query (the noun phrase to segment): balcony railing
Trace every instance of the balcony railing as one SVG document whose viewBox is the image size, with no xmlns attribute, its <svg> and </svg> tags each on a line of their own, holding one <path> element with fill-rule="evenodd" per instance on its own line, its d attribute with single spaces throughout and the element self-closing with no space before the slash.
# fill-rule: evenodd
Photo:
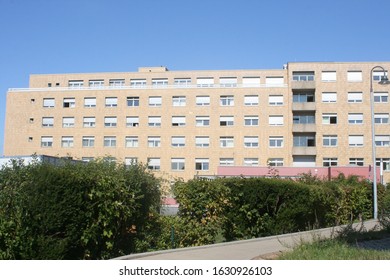
<svg viewBox="0 0 390 280">
<path fill-rule="evenodd" d="M 153 86 L 154 85 L 146 86 L 111 86 L 89 87 L 84 86 L 82 87 L 55 87 L 33 88 L 9 88 L 8 92 L 30 92 L 53 91 L 93 91 L 100 90 L 98 91 L 105 90 L 145 90 L 156 89 L 154 90 L 163 89 L 181 89 L 196 88 L 200 89 L 205 88 L 205 89 L 216 88 L 272 88 L 276 87 L 285 88 L 289 85 L 285 84 L 262 84 L 258 85 L 244 84 L 238 84 L 234 87 L 229 87 L 225 84 L 213 84 L 206 87 L 200 84 L 195 84 L 191 85 L 175 85 Z"/>
</svg>

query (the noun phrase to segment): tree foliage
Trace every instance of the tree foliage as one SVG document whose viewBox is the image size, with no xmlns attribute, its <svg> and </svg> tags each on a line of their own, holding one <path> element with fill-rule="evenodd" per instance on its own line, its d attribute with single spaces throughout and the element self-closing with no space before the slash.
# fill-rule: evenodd
<svg viewBox="0 0 390 280">
<path fill-rule="evenodd" d="M 160 182 L 142 165 L 135 165 L 127 166 L 99 161 L 87 163 L 77 163 L 64 161 L 60 166 L 37 162 L 26 166 L 21 162 L 14 161 L 11 166 L 4 167 L 0 172 L 0 259 L 103 259 L 131 253 L 136 251 L 137 240 L 143 235 L 143 231 L 150 217 L 158 213 L 160 202 L 159 186 Z"/>
</svg>

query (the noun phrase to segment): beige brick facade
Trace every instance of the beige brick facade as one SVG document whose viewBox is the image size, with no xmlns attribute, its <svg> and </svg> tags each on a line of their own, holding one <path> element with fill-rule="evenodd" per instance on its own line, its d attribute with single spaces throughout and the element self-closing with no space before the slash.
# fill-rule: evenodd
<svg viewBox="0 0 390 280">
<path fill-rule="evenodd" d="M 104 73 L 31 75 L 29 89 L 10 89 L 7 96 L 6 120 L 4 152 L 6 156 L 40 154 L 71 157 L 86 160 L 99 157 L 112 157 L 119 161 L 130 162 L 133 158 L 145 163 L 149 160 L 155 168 L 173 177 L 191 178 L 196 175 L 216 175 L 218 165 L 249 165 L 266 166 L 270 164 L 289 166 L 322 166 L 327 164 L 345 166 L 353 163 L 366 166 L 372 163 L 371 154 L 370 72 L 377 64 L 389 70 L 390 62 L 373 63 L 290 63 L 279 70 L 168 71 L 165 67 L 140 68 L 138 72 L 120 73 Z M 390 152 L 389 141 L 390 133 L 388 92 L 390 85 L 380 85 L 374 79 L 376 125 L 377 157 L 383 161 L 385 181 L 390 181 Z M 383 72 L 379 67 L 373 72 L 375 79 Z"/>
</svg>

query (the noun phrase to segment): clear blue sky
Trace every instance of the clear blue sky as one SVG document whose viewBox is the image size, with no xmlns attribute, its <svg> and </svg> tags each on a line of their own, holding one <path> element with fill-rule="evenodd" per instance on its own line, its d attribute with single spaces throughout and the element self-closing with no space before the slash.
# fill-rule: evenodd
<svg viewBox="0 0 390 280">
<path fill-rule="evenodd" d="M 0 0 L 0 156 L 3 152 L 5 99 L 8 88 L 28 87 L 29 74 L 52 73 L 122 71 L 137 71 L 138 66 L 166 66 L 172 70 L 223 69 L 268 69 L 281 68 L 284 63 L 292 61 L 390 61 L 390 0 L 373 1 L 363 0 L 328 0 L 324 1 L 306 0 L 195 0 Z"/>
</svg>

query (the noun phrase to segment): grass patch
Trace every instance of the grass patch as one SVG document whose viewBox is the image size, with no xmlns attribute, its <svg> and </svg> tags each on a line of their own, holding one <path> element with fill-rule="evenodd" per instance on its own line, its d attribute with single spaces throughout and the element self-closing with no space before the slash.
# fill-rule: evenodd
<svg viewBox="0 0 390 280">
<path fill-rule="evenodd" d="M 335 237 L 336 238 L 322 240 L 318 239 L 311 243 L 302 243 L 291 251 L 282 253 L 278 258 L 280 260 L 390 260 L 390 250 L 384 250 L 364 249 L 356 246 L 357 242 L 375 240 L 385 238 L 390 236 L 388 231 L 355 231 L 348 228 Z"/>
</svg>

